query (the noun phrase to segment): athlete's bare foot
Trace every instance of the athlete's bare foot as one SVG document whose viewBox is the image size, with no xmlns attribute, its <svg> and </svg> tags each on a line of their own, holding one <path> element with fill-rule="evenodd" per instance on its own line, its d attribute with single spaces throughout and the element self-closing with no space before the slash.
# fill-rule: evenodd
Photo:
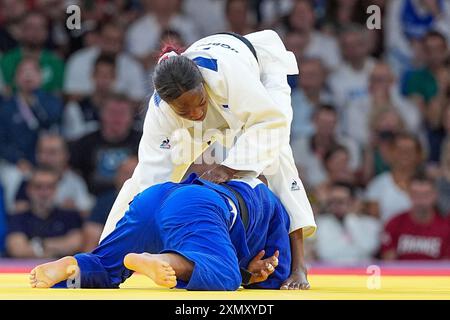
<svg viewBox="0 0 450 320">
<path fill-rule="evenodd" d="M 125 267 L 131 270 L 144 274 L 149 277 L 157 284 L 164 287 L 168 288 L 172 288 L 176 286 L 176 275 L 175 271 L 169 263 L 162 258 L 162 255 L 145 253 L 139 254 L 131 253 L 126 255 L 124 259 L 124 263 Z"/>
<path fill-rule="evenodd" d="M 62 281 L 67 279 L 77 271 L 78 267 L 77 261 L 73 256 L 68 256 L 55 261 L 51 262 L 40 265 L 34 268 L 30 273 L 30 283 L 33 288 L 49 288 Z"/>
</svg>

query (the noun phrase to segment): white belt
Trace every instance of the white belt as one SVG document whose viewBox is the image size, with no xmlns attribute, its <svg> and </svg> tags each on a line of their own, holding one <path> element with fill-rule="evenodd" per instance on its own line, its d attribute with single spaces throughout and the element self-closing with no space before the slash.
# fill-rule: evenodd
<svg viewBox="0 0 450 320">
<path fill-rule="evenodd" d="M 260 180 L 260 179 L 252 177 L 243 177 L 239 178 L 236 178 L 229 181 L 234 181 L 243 182 L 250 186 L 250 187 L 254 189 L 257 185 L 262 184 L 264 183 Z"/>
<path fill-rule="evenodd" d="M 233 215 L 232 223 L 231 224 L 229 228 L 230 231 L 234 225 L 235 222 L 237 217 L 238 211 L 237 213 L 237 208 L 235 204 L 230 198 L 226 197 L 229 203 L 232 208 L 230 211 Z"/>
</svg>

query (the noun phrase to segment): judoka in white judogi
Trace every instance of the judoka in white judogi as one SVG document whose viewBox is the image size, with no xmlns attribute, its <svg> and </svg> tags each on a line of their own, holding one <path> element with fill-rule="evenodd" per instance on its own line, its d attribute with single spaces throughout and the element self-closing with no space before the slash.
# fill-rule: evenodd
<svg viewBox="0 0 450 320">
<path fill-rule="evenodd" d="M 255 177 L 261 174 L 266 176 L 270 188 L 280 199 L 290 216 L 290 232 L 303 228 L 303 237 L 311 236 L 316 228 L 312 210 L 296 168 L 289 142 L 290 127 L 292 119 L 292 110 L 287 75 L 299 73 L 294 55 L 285 49 L 283 42 L 274 31 L 266 30 L 245 36 L 256 50 L 257 60 L 243 41 L 233 36 L 225 34 L 212 35 L 195 42 L 182 54 L 195 62 L 199 68 L 204 80 L 204 86 L 208 95 L 208 109 L 206 117 L 202 122 L 186 120 L 177 115 L 165 101 L 155 92 L 150 100 L 144 124 L 144 129 L 139 149 L 139 163 L 132 177 L 123 186 L 112 208 L 102 234 L 101 240 L 109 234 L 126 211 L 129 203 L 136 194 L 155 184 L 170 180 L 179 181 L 185 172 L 180 169 L 180 164 L 194 161 L 205 144 L 213 140 L 225 146 L 227 153 L 222 157 L 218 151 L 220 147 L 215 148 L 216 154 L 213 158 L 226 167 L 245 172 L 241 177 Z"/>
</svg>

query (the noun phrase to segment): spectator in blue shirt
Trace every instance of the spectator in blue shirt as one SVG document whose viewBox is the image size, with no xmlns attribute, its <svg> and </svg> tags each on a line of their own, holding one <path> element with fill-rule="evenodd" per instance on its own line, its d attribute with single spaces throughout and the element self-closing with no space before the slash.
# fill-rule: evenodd
<svg viewBox="0 0 450 320">
<path fill-rule="evenodd" d="M 55 197 L 58 180 L 58 174 L 51 170 L 46 168 L 37 168 L 33 173 L 32 177 L 27 187 L 27 192 L 30 199 L 30 210 L 23 213 L 17 213 L 10 216 L 8 224 L 8 234 L 6 240 L 6 245 L 9 256 L 17 258 L 56 258 L 77 253 L 81 249 L 82 241 L 82 220 L 79 212 L 71 210 L 65 210 L 58 208 L 55 204 Z"/>
<path fill-rule="evenodd" d="M 55 96 L 38 89 L 41 83 L 42 75 L 37 61 L 31 58 L 25 58 L 18 66 L 15 79 L 17 86 L 17 92 L 9 99 L 5 101 L 0 109 L 0 158 L 3 158 L 12 163 L 18 165 L 20 169 L 29 168 L 34 161 L 35 147 L 39 132 L 42 130 L 58 129 L 60 121 L 63 106 L 61 100 Z"/>
<path fill-rule="evenodd" d="M 3 190 L 1 184 L 0 186 L 0 257 L 4 255 L 5 249 L 5 244 L 6 224 L 6 212 L 3 197 Z"/>
</svg>

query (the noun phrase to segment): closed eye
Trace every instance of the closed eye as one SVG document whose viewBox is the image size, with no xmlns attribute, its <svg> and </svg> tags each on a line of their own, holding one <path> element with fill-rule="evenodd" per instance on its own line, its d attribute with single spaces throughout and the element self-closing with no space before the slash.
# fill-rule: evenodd
<svg viewBox="0 0 450 320">
<path fill-rule="evenodd" d="M 178 113 L 176 114 L 182 117 L 184 117 L 188 115 L 187 113 Z"/>
</svg>

